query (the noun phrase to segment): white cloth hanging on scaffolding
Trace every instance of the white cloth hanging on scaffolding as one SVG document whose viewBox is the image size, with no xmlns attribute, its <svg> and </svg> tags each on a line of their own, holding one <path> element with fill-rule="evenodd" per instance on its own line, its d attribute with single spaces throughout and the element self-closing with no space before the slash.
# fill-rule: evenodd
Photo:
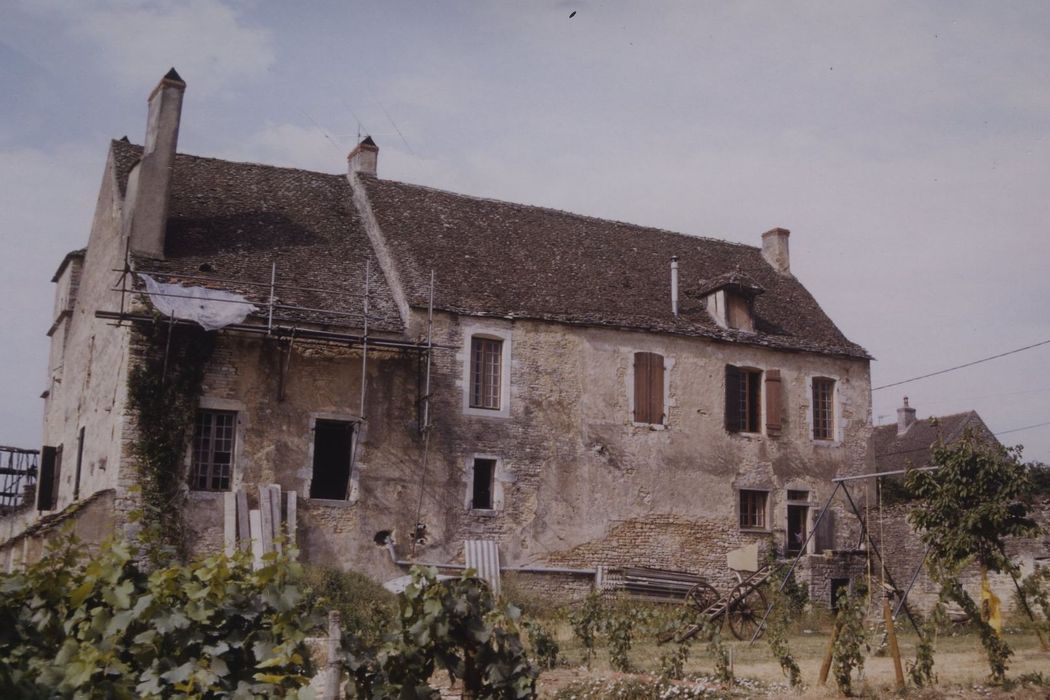
<svg viewBox="0 0 1050 700">
<path fill-rule="evenodd" d="M 259 310 L 242 295 L 206 287 L 159 283 L 148 275 L 139 272 L 139 276 L 144 282 L 152 304 L 162 314 L 183 320 L 195 321 L 207 331 L 217 330 L 232 324 L 241 323 L 251 313 Z"/>
</svg>

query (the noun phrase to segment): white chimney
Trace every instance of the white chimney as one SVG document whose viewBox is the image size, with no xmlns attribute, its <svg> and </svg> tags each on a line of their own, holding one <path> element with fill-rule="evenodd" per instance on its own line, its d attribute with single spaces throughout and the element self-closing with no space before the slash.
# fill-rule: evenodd
<svg viewBox="0 0 1050 700">
<path fill-rule="evenodd" d="M 789 249 L 788 239 L 790 234 L 789 230 L 782 228 L 774 228 L 762 234 L 762 254 L 765 260 L 779 273 L 785 275 L 790 274 Z"/>
<path fill-rule="evenodd" d="M 147 127 L 142 159 L 136 168 L 136 181 L 133 188 L 134 198 L 131 202 L 130 246 L 134 252 L 157 258 L 163 258 L 171 182 L 181 117 L 181 108 L 186 84 L 173 67 L 161 80 L 149 96 Z"/>
<path fill-rule="evenodd" d="M 671 261 L 671 296 L 672 312 L 675 318 L 678 318 L 679 314 L 678 305 L 678 260 L 677 256 L 672 256 Z"/>
<path fill-rule="evenodd" d="M 379 148 L 370 136 L 366 136 L 348 155 L 348 168 L 350 173 L 357 173 L 374 176 L 377 176 L 377 164 Z"/>
<path fill-rule="evenodd" d="M 916 409 L 910 407 L 908 396 L 903 397 L 903 406 L 897 409 L 897 436 L 903 435 L 916 421 Z"/>
</svg>

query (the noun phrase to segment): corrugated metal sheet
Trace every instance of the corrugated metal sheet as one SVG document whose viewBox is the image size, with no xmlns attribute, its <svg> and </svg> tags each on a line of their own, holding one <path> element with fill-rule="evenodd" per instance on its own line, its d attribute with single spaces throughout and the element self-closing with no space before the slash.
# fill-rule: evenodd
<svg viewBox="0 0 1050 700">
<path fill-rule="evenodd" d="M 489 540 L 465 540 L 465 554 L 467 567 L 475 570 L 479 578 L 487 582 L 495 595 L 500 594 L 500 568 L 497 542 Z"/>
</svg>

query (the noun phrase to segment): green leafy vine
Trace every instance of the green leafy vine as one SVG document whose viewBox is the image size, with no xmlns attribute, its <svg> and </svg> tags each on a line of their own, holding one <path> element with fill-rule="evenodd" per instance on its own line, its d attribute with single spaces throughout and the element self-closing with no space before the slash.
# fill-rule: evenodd
<svg viewBox="0 0 1050 700">
<path fill-rule="evenodd" d="M 183 458 L 197 411 L 205 368 L 214 351 L 215 335 L 195 326 L 172 325 L 159 318 L 154 324 L 137 327 L 135 340 L 141 345 L 141 357 L 129 372 L 128 393 L 130 408 L 137 421 L 137 436 L 131 447 L 136 466 L 141 507 L 131 518 L 140 520 L 142 527 L 139 537 L 151 559 L 157 564 L 172 553 L 183 559 L 185 555 L 184 542 L 183 502 L 185 495 L 185 480 Z"/>
</svg>

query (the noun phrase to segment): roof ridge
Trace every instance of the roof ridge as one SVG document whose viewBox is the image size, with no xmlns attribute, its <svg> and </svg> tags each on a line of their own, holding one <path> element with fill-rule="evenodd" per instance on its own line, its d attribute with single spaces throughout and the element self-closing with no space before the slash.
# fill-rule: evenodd
<svg viewBox="0 0 1050 700">
<path fill-rule="evenodd" d="M 257 167 L 288 172 L 295 172 L 341 179 L 345 180 L 347 175 L 340 173 L 328 173 L 289 166 L 283 166 L 251 161 L 240 161 L 181 152 L 177 152 L 176 156 L 195 160 Z M 144 149 L 142 145 L 132 143 L 123 139 L 111 139 L 111 144 L 119 144 L 124 148 Z"/>
<path fill-rule="evenodd" d="M 759 251 L 761 247 L 714 237 L 687 233 L 620 220 L 584 214 L 542 205 L 529 204 L 490 197 L 485 197 L 456 192 L 435 187 L 390 179 L 384 179 L 369 175 L 360 178 L 364 181 L 371 180 L 381 183 L 386 183 L 404 186 L 453 196 L 476 201 L 519 207 L 573 217 L 584 220 L 596 222 L 609 223 L 668 234 L 685 238 L 716 243 Z"/>
</svg>

